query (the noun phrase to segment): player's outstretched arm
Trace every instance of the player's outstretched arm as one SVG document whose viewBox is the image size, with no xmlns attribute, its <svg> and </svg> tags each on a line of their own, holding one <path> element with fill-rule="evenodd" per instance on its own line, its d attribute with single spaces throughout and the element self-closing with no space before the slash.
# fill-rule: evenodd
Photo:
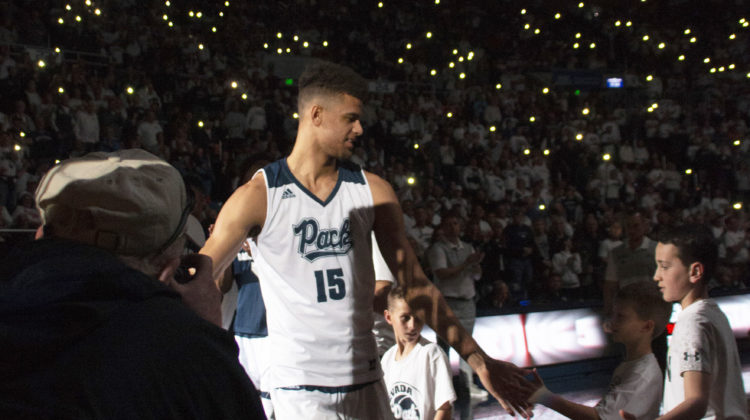
<svg viewBox="0 0 750 420">
<path fill-rule="evenodd" d="M 383 256 L 391 271 L 396 275 L 398 284 L 406 288 L 406 297 L 410 307 L 420 314 L 429 326 L 464 358 L 477 373 L 484 386 L 510 414 L 518 413 L 527 417 L 531 415 L 531 406 L 528 400 L 535 387 L 523 377 L 530 372 L 509 363 L 489 358 L 461 325 L 446 303 L 441 293 L 429 280 L 420 266 L 406 236 L 402 212 L 395 193 L 390 185 L 380 177 L 367 173 L 367 179 L 372 191 L 375 214 L 374 231 Z"/>
<path fill-rule="evenodd" d="M 244 240 L 249 236 L 256 235 L 265 221 L 267 200 L 265 182 L 262 174 L 258 174 L 248 182 L 237 189 L 222 207 L 211 234 L 200 252 L 212 258 L 213 262 L 213 278 L 219 284 L 227 268 L 236 256 Z"/>
</svg>

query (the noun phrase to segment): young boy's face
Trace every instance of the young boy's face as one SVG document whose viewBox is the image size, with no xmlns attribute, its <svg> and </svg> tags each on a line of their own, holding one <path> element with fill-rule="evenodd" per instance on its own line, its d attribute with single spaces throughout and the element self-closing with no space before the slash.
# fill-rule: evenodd
<svg viewBox="0 0 750 420">
<path fill-rule="evenodd" d="M 692 285 L 690 279 L 689 267 L 685 265 L 678 257 L 678 248 L 672 244 L 666 244 L 659 242 L 656 247 L 655 256 L 657 267 L 654 275 L 654 279 L 657 283 L 664 300 L 668 302 L 680 302 L 692 289 Z"/>
<path fill-rule="evenodd" d="M 610 329 L 613 341 L 627 345 L 632 343 L 636 343 L 642 338 L 644 334 L 651 334 L 652 330 L 647 320 L 642 320 L 633 308 L 632 304 L 625 302 L 615 302 L 613 306 L 613 315 L 610 324 Z"/>
<path fill-rule="evenodd" d="M 420 335 L 424 322 L 412 312 L 405 300 L 401 299 L 397 299 L 391 303 L 385 313 L 385 317 L 387 321 L 393 328 L 396 341 L 403 344 L 409 343 L 413 344 L 419 341 Z"/>
</svg>

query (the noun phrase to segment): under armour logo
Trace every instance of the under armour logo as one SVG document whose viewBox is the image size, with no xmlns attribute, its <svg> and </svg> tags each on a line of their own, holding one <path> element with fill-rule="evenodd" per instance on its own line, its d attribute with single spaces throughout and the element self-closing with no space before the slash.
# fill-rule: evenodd
<svg viewBox="0 0 750 420">
<path fill-rule="evenodd" d="M 700 361 L 700 354 L 697 350 L 694 354 L 689 354 L 688 352 L 684 352 L 683 357 L 684 355 L 684 361 L 690 361 L 691 359 L 697 362 Z"/>
<path fill-rule="evenodd" d="M 282 194 L 282 199 L 292 198 L 296 197 L 294 193 L 288 188 L 284 190 L 284 191 Z"/>
</svg>

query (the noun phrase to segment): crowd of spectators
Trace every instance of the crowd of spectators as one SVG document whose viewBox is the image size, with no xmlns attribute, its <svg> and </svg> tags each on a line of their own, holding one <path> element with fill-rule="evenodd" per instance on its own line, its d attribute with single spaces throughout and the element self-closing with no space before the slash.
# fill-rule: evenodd
<svg viewBox="0 0 750 420">
<path fill-rule="evenodd" d="M 748 9 L 745 1 L 606 2 L 604 6 L 571 4 L 552 11 L 542 2 L 522 1 L 386 5 L 350 0 L 329 8 L 310 0 L 205 6 L 195 2 L 102 1 L 94 6 L 78 4 L 67 11 L 64 1 L 3 2 L 0 21 L 0 229 L 32 229 L 41 223 L 32 199 L 37 180 L 57 160 L 91 151 L 141 147 L 167 159 L 182 172 L 197 198 L 195 214 L 206 228 L 253 160 L 282 158 L 296 137 L 296 87 L 276 72 L 269 57 L 281 55 L 327 59 L 349 65 L 375 83 L 361 117 L 364 128 L 351 160 L 390 181 L 401 200 L 408 232 L 420 258 L 440 236 L 440 218 L 449 212 L 462 218 L 464 240 L 485 253 L 479 286 L 481 306 L 492 309 L 529 304 L 599 300 L 608 251 L 621 242 L 624 216 L 640 211 L 649 222 L 649 235 L 679 222 L 710 224 L 721 244 L 722 263 L 713 284 L 715 293 L 750 288 L 750 220 L 746 207 L 750 198 L 750 53 L 750 35 L 740 11 Z M 586 75 L 619 75 L 624 89 L 562 82 L 559 74 Z M 0 239 L 6 248 L 23 235 L 2 230 Z"/>
</svg>

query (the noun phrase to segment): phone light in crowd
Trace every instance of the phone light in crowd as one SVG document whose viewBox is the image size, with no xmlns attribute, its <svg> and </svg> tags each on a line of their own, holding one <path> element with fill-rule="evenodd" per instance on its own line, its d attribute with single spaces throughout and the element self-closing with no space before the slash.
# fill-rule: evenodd
<svg viewBox="0 0 750 420">
<path fill-rule="evenodd" d="M 230 3 L 229 1 L 225 1 L 224 5 L 226 6 L 224 7 L 229 7 Z"/>
<path fill-rule="evenodd" d="M 278 39 L 282 39 L 283 38 L 283 34 L 281 32 L 277 32 L 276 36 Z"/>
<path fill-rule="evenodd" d="M 745 18 L 741 18 L 739 21 L 739 24 L 743 24 L 747 21 L 746 20 Z"/>
<path fill-rule="evenodd" d="M 582 2 L 581 1 L 578 5 L 579 8 L 583 8 L 584 7 L 584 3 Z"/>
<path fill-rule="evenodd" d="M 24 131 L 20 131 L 19 134 L 19 135 L 21 138 L 25 138 L 26 137 L 26 133 Z"/>
<path fill-rule="evenodd" d="M 60 162 L 59 158 L 58 160 L 57 158 L 55 161 L 55 164 L 59 164 Z"/>
<path fill-rule="evenodd" d="M 455 63 L 454 62 L 450 62 L 449 64 L 449 68 L 453 68 L 455 67 Z"/>
<path fill-rule="evenodd" d="M 632 26 L 632 22 L 631 21 L 627 21 L 626 23 L 626 27 L 628 27 Z"/>
<path fill-rule="evenodd" d="M 241 97 L 243 100 L 247 100 L 248 96 L 247 93 L 243 93 L 241 96 Z"/>
<path fill-rule="evenodd" d="M 558 20 L 561 18 L 561 14 L 560 13 L 556 13 L 554 16 L 555 19 Z"/>
<path fill-rule="evenodd" d="M 576 39 L 580 39 L 581 37 L 582 36 L 580 32 L 578 33 L 576 33 L 575 36 Z"/>
<path fill-rule="evenodd" d="M 414 177 L 408 177 L 407 180 L 407 184 L 410 185 L 414 185 L 416 181 Z"/>
<path fill-rule="evenodd" d="M 97 8 L 97 9 L 94 10 L 94 14 L 98 16 L 101 15 L 101 10 Z"/>
<path fill-rule="evenodd" d="M 237 89 L 238 85 L 237 81 L 232 81 L 231 84 L 232 89 Z"/>
<path fill-rule="evenodd" d="M 542 90 L 543 95 L 544 94 L 548 94 L 549 93 L 549 89 L 548 87 L 544 87 Z"/>
<path fill-rule="evenodd" d="M 723 66 L 719 67 L 718 70 L 719 72 L 723 72 L 725 71 L 725 67 Z"/>
<path fill-rule="evenodd" d="M 539 34 L 540 33 L 540 29 L 538 28 L 536 28 L 534 32 L 535 34 Z"/>
<path fill-rule="evenodd" d="M 693 173 L 692 169 L 688 168 L 685 170 L 685 174 L 687 175 L 691 175 Z"/>
<path fill-rule="evenodd" d="M 540 211 L 544 211 L 546 208 L 545 204 L 539 204 L 538 208 Z"/>
<path fill-rule="evenodd" d="M 614 26 L 618 27 L 621 26 L 621 22 L 622 21 L 618 20 L 614 23 Z"/>
<path fill-rule="evenodd" d="M 496 126 L 493 125 L 489 127 L 489 131 L 491 132 L 495 132 L 496 130 Z"/>
<path fill-rule="evenodd" d="M 704 58 L 703 62 L 706 63 L 710 63 L 710 59 L 711 58 L 707 57 L 705 58 Z"/>
<path fill-rule="evenodd" d="M 458 50 L 457 49 L 453 49 L 452 53 L 453 55 L 457 55 L 458 54 Z"/>
<path fill-rule="evenodd" d="M 579 42 L 578 44 L 577 42 L 573 44 L 573 48 L 576 49 L 580 48 L 579 47 Z"/>
<path fill-rule="evenodd" d="M 401 56 L 400 58 L 397 59 L 399 60 L 397 60 L 399 64 L 401 64 L 405 61 L 404 60 Z"/>
<path fill-rule="evenodd" d="M 730 40 L 734 40 L 736 37 L 737 36 L 733 33 L 734 34 L 729 35 L 729 38 Z"/>
<path fill-rule="evenodd" d="M 548 149 L 544 149 L 543 154 L 546 156 L 550 155 L 550 150 Z"/>
<path fill-rule="evenodd" d="M 328 41 L 323 41 L 322 45 L 324 46 L 322 47 L 327 47 L 328 45 Z"/>
<path fill-rule="evenodd" d="M 582 112 L 582 115 L 588 115 L 590 112 L 589 108 L 583 108 L 581 112 Z"/>
<path fill-rule="evenodd" d="M 664 49 L 666 45 L 664 42 L 662 42 L 658 44 L 658 48 L 660 49 Z"/>
<path fill-rule="evenodd" d="M 58 88 L 58 92 L 59 94 L 63 94 L 65 91 L 63 87 L 61 86 L 59 87 Z"/>
<path fill-rule="evenodd" d="M 733 204 L 733 208 L 736 210 L 741 210 L 742 208 L 743 207 L 741 202 L 738 202 Z"/>
<path fill-rule="evenodd" d="M 191 17 L 191 18 L 195 16 L 193 15 L 195 15 L 193 11 L 192 10 L 188 12 L 189 17 Z"/>
<path fill-rule="evenodd" d="M 62 50 L 58 47 L 57 47 L 54 49 L 55 53 L 59 54 L 61 51 Z"/>
<path fill-rule="evenodd" d="M 196 13 L 196 17 L 200 19 L 201 17 L 202 19 L 202 11 L 201 13 L 200 11 Z"/>
<path fill-rule="evenodd" d="M 527 11 L 525 10 L 527 9 L 521 9 L 521 15 L 525 15 Z"/>
<path fill-rule="evenodd" d="M 378 4 L 378 8 L 383 8 L 384 5 L 383 2 L 379 2 Z"/>
<path fill-rule="evenodd" d="M 534 121 L 535 123 L 535 116 L 530 116 L 529 121 L 533 123 Z"/>
<path fill-rule="evenodd" d="M 653 107 L 649 107 L 648 109 L 647 107 L 647 112 L 651 113 L 655 110 L 654 109 Z"/>
<path fill-rule="evenodd" d="M 728 67 L 728 69 L 733 70 L 735 68 L 735 64 L 730 64 Z"/>
<path fill-rule="evenodd" d="M 413 148 L 416 150 L 418 150 L 420 146 L 418 143 L 414 143 Z"/>
<path fill-rule="evenodd" d="M 406 45 L 406 49 L 410 49 L 412 48 L 412 44 L 411 43 L 407 43 Z"/>
<path fill-rule="evenodd" d="M 466 76 L 466 74 L 462 72 L 462 73 L 459 74 L 459 78 L 462 79 L 464 79 Z"/>
<path fill-rule="evenodd" d="M 70 4 L 66 4 L 65 8 L 67 11 L 71 11 L 72 10 L 72 6 Z"/>
<path fill-rule="evenodd" d="M 168 21 L 168 19 L 169 19 L 167 14 L 163 14 L 162 18 L 164 21 Z"/>
<path fill-rule="evenodd" d="M 602 157 L 603 160 L 605 161 L 609 161 L 611 159 L 611 155 L 609 153 L 605 153 Z"/>
<path fill-rule="evenodd" d="M 62 25 L 63 23 L 64 25 L 64 20 L 61 16 L 59 19 L 58 17 L 58 23 Z"/>
<path fill-rule="evenodd" d="M 440 0 L 435 0 L 435 4 L 438 5 L 440 4 Z"/>
<path fill-rule="evenodd" d="M 46 65 L 45 61 L 40 59 L 37 64 L 39 68 L 44 68 Z"/>
<path fill-rule="evenodd" d="M 432 37 L 432 32 L 427 32 L 425 35 L 427 39 L 433 38 Z"/>
<path fill-rule="evenodd" d="M 14 149 L 17 152 L 21 151 L 21 146 L 19 144 L 15 144 Z"/>
<path fill-rule="evenodd" d="M 204 127 L 204 122 L 201 120 L 200 119 L 197 123 L 197 126 L 201 128 Z"/>
<path fill-rule="evenodd" d="M 531 152 L 530 149 L 526 148 L 525 150 L 524 148 L 523 154 L 526 155 L 530 155 Z"/>
<path fill-rule="evenodd" d="M 683 61 L 685 60 L 685 56 L 684 55 L 680 55 L 678 58 L 679 61 Z"/>
<path fill-rule="evenodd" d="M 578 133 L 575 138 L 576 138 L 577 141 L 582 141 L 583 139 L 583 135 L 582 133 Z"/>
<path fill-rule="evenodd" d="M 596 48 L 596 43 L 593 43 L 593 42 L 589 45 L 590 49 L 592 49 Z"/>
<path fill-rule="evenodd" d="M 220 17 L 224 17 L 224 12 L 222 11 L 220 11 L 219 14 Z"/>
<path fill-rule="evenodd" d="M 168 26 L 171 27 L 173 27 L 173 23 L 171 20 L 169 23 L 168 21 Z"/>
<path fill-rule="evenodd" d="M 165 6 L 169 7 L 171 6 L 171 2 L 168 0 L 165 2 Z"/>
<path fill-rule="evenodd" d="M 650 39 L 649 34 L 648 36 L 647 34 L 643 36 L 642 39 L 645 42 L 649 40 Z"/>
<path fill-rule="evenodd" d="M 285 51 L 288 53 L 291 53 L 291 48 L 287 47 Z"/>
<path fill-rule="evenodd" d="M 453 113 L 452 112 L 448 112 L 446 115 L 447 118 L 451 118 L 453 117 Z"/>
<path fill-rule="evenodd" d="M 435 69 L 431 69 L 430 74 L 432 76 L 436 76 L 437 74 L 437 70 Z"/>
<path fill-rule="evenodd" d="M 653 80 L 653 76 L 651 75 L 647 75 L 646 80 L 647 82 L 651 82 Z"/>
<path fill-rule="evenodd" d="M 747 78 L 750 78 L 750 73 L 749 71 L 746 75 Z"/>
<path fill-rule="evenodd" d="M 691 39 L 690 37 L 690 43 L 695 43 L 697 42 L 697 38 L 696 37 L 692 37 Z"/>
<path fill-rule="evenodd" d="M 297 119 L 299 118 L 299 114 L 296 112 L 294 112 L 292 116 L 294 118 L 292 119 Z"/>
<path fill-rule="evenodd" d="M 279 54 L 279 55 L 283 53 L 283 50 L 281 48 L 277 48 L 277 54 Z"/>
<path fill-rule="evenodd" d="M 459 56 L 458 60 L 459 62 L 463 62 L 464 61 L 464 57 L 463 56 Z"/>
<path fill-rule="evenodd" d="M 303 44 L 303 48 L 307 48 L 309 47 L 309 43 L 306 41 L 304 41 Z"/>
<path fill-rule="evenodd" d="M 127 94 L 131 95 L 134 94 L 134 88 L 132 86 L 128 86 L 126 89 Z"/>
<path fill-rule="evenodd" d="M 735 146 L 740 146 L 741 144 L 741 140 L 738 139 L 734 141 L 733 144 Z"/>
<path fill-rule="evenodd" d="M 198 46 L 199 51 L 200 50 L 203 50 L 204 48 L 204 46 L 201 42 Z"/>
<path fill-rule="evenodd" d="M 474 52 L 472 51 L 470 51 L 467 55 L 467 60 L 471 61 L 472 60 L 474 56 Z"/>
<path fill-rule="evenodd" d="M 502 84 L 501 83 L 497 83 L 495 87 L 497 89 L 495 90 L 500 90 L 502 88 Z M 748 77 L 750 77 L 750 73 L 748 73 Z"/>
<path fill-rule="evenodd" d="M 709 70 L 710 73 L 714 73 L 716 72 L 716 68 L 714 67 Z"/>
</svg>

